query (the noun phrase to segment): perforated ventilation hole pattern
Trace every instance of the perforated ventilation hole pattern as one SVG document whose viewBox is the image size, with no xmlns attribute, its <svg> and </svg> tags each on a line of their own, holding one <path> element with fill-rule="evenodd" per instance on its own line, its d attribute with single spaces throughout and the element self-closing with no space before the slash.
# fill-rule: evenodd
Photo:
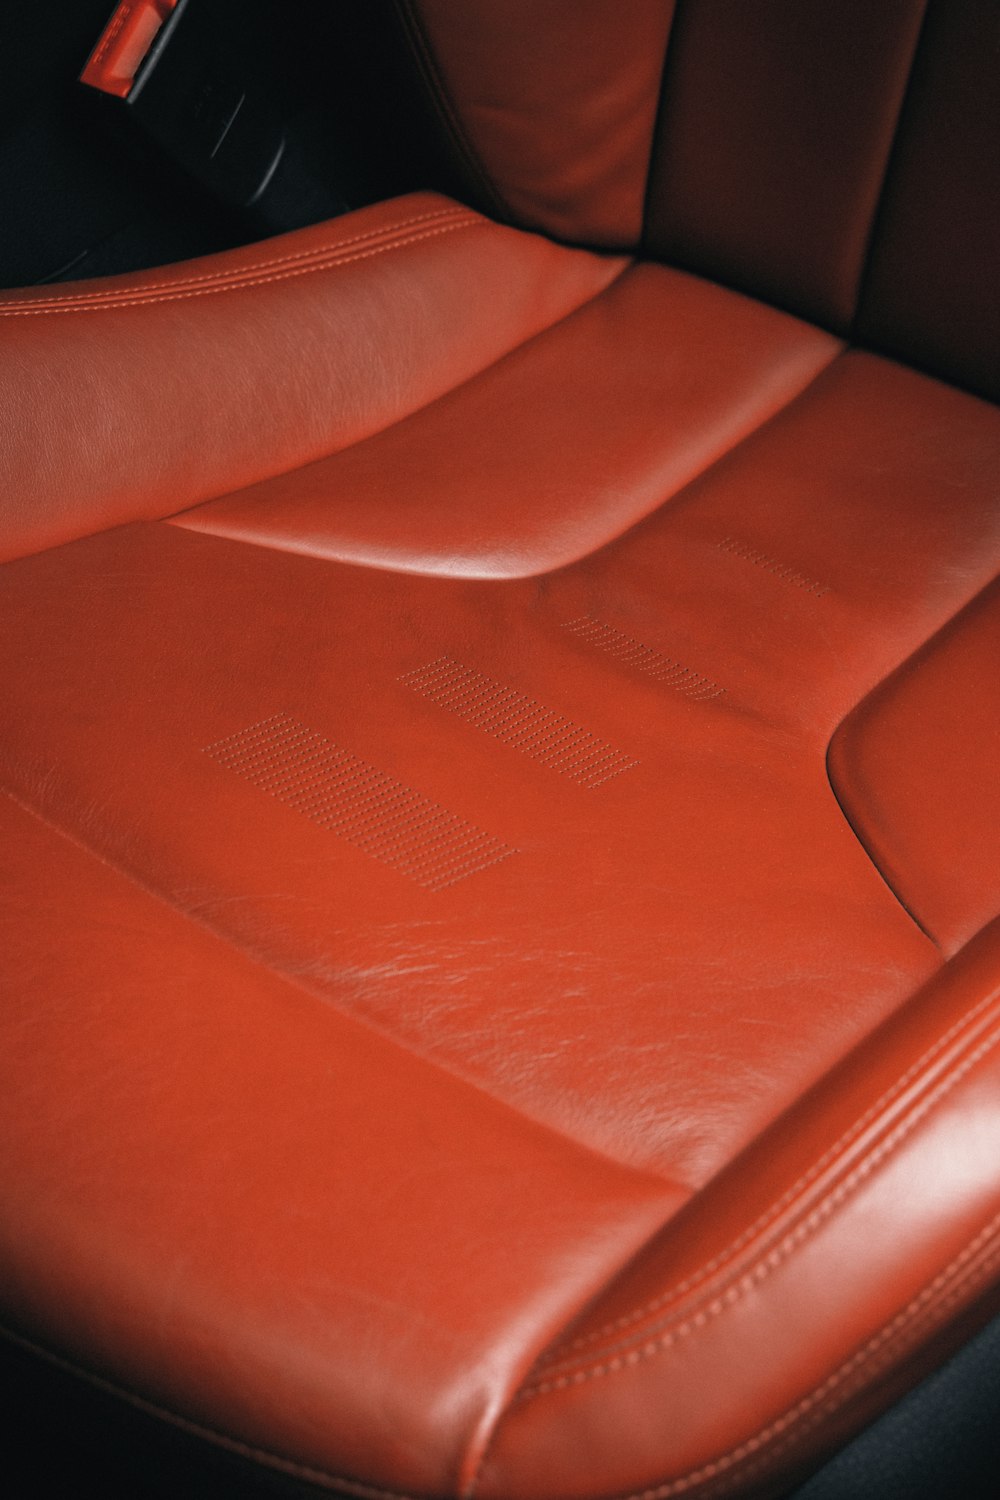
<svg viewBox="0 0 1000 1500">
<path fill-rule="evenodd" d="M 675 660 L 671 659 L 593 616 L 584 616 L 562 624 L 562 628 L 610 656 L 626 668 L 662 683 L 673 690 L 697 701 L 707 701 L 721 697 L 726 690 L 703 675 Z"/>
<path fill-rule="evenodd" d="M 718 549 L 771 573 L 783 581 L 819 598 L 830 592 L 829 587 L 807 577 L 776 559 L 728 536 L 717 542 Z"/>
<path fill-rule="evenodd" d="M 425 666 L 403 675 L 399 680 L 440 707 L 585 788 L 594 789 L 639 763 L 578 725 L 523 694 L 465 666 L 445 655 Z"/>
<path fill-rule="evenodd" d="M 439 891 L 505 860 L 518 851 L 369 764 L 285 714 L 277 714 L 204 748 L 204 753 L 289 808 L 429 890 Z"/>
</svg>

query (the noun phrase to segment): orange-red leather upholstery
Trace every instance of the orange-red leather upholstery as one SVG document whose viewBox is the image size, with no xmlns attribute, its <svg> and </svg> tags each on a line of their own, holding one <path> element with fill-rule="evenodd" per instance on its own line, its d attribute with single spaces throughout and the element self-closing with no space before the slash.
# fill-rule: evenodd
<svg viewBox="0 0 1000 1500">
<path fill-rule="evenodd" d="M 405 204 L 377 205 L 345 219 L 202 261 L 80 285 L 78 289 L 16 292 L 0 302 L 3 348 L 0 399 L 10 435 L 0 517 L 0 556 L 7 558 L 134 519 L 156 517 L 358 442 L 447 392 L 601 290 L 619 270 L 615 263 L 559 251 L 544 241 L 503 229 L 441 198 L 416 195 Z M 481 252 L 469 256 L 464 242 L 474 236 Z"/>
<path fill-rule="evenodd" d="M 714 278 L 846 334 L 856 326 L 864 339 L 993 398 L 1000 399 L 1000 304 L 994 275 L 1000 252 L 995 183 L 1000 121 L 1000 97 L 994 83 L 1000 24 L 993 0 L 841 0 L 758 0 L 753 6 L 723 0 L 624 0 L 613 7 L 596 0 L 475 0 L 397 0 L 469 181 L 492 211 L 563 239 L 599 246 L 637 249 Z"/>
<path fill-rule="evenodd" d="M 945 948 L 959 947 L 1000 909 L 1000 862 L 996 859 L 1000 811 L 1000 692 L 994 690 L 1000 677 L 1000 591 L 995 585 L 978 596 L 969 607 L 867 697 L 844 721 L 830 745 L 831 782 L 860 839 L 911 915 Z"/>
<path fill-rule="evenodd" d="M 564 248 L 425 194 L 193 267 L 5 299 L 0 318 L 10 384 L 0 617 L 4 649 L 0 819 L 0 1314 L 7 1334 L 189 1430 L 305 1481 L 347 1495 L 559 1500 L 776 1494 L 929 1367 L 997 1302 L 1000 1266 L 1000 949 L 996 783 L 1000 429 L 990 354 L 960 323 L 937 332 L 921 286 L 891 277 L 925 127 L 984 8 L 847 7 L 841 26 L 868 26 L 856 93 L 835 86 L 853 53 L 828 7 L 768 5 L 801 69 L 741 40 L 746 8 L 689 1 L 675 19 L 647 225 L 662 255 L 701 213 L 692 181 L 678 215 L 670 69 L 714 79 L 707 153 L 731 141 L 743 164 L 729 185 L 732 275 Z M 481 57 L 501 7 L 424 5 L 426 40 L 466 34 L 468 77 L 494 86 Z M 803 231 L 735 200 L 761 162 L 780 201 L 804 172 Z M 972 321 L 997 283 L 978 239 L 949 293 Z M 815 134 L 786 140 L 808 64 L 822 79 Z M 831 203 L 814 189 L 845 110 L 851 121 Z M 960 132 L 985 165 L 999 137 L 985 109 Z M 861 305 L 860 333 L 953 378 L 954 385 L 846 337 Z M 597 24 L 600 7 L 545 6 L 543 24 Z M 913 256 L 934 262 L 941 226 L 912 224 Z M 554 132 L 600 202 L 592 160 Z M 636 39 L 672 9 L 636 6 Z M 742 89 L 724 90 L 728 56 L 746 58 Z M 782 137 L 767 152 L 767 97 Z"/>
<path fill-rule="evenodd" d="M 642 236 L 645 196 L 663 62 L 676 0 L 551 0 L 480 0 L 464 7 L 452 0 L 397 0 L 414 55 L 462 167 L 487 208 L 560 238 L 615 248 L 634 247 Z"/>
</svg>

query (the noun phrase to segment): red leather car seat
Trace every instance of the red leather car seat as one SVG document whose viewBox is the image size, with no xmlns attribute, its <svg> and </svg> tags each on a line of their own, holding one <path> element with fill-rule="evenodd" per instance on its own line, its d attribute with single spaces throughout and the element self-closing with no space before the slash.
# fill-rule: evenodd
<svg viewBox="0 0 1000 1500">
<path fill-rule="evenodd" d="M 592 1497 L 774 1494 L 909 1384 L 995 1305 L 1000 1253 L 999 594 L 998 10 L 986 0 L 621 4 L 423 1 L 403 8 L 420 62 L 471 179 L 510 226 L 425 194 L 206 261 L 75 287 L 11 293 L 0 306 L 5 460 L 0 618 L 4 648 L 0 1296 L 7 1337 L 189 1430 L 315 1485 L 360 1496 Z"/>
</svg>

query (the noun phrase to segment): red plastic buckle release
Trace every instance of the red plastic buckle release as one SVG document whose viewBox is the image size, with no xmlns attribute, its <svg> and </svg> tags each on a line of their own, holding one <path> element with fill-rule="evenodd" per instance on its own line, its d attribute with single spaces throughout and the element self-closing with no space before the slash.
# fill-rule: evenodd
<svg viewBox="0 0 1000 1500">
<path fill-rule="evenodd" d="M 139 68 L 165 21 L 176 7 L 178 0 L 122 0 L 111 17 L 80 76 L 80 80 L 90 86 L 120 98 L 127 98 Z"/>
</svg>

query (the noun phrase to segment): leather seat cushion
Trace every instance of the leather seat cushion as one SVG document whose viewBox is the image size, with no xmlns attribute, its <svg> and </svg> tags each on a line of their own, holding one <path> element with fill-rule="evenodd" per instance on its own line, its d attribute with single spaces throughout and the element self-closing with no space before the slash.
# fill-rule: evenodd
<svg viewBox="0 0 1000 1500">
<path fill-rule="evenodd" d="M 996 1252 L 994 1172 L 967 1172 L 937 1207 L 939 1153 L 984 1089 L 997 961 L 995 928 L 959 949 L 998 909 L 994 861 L 971 816 L 948 819 L 946 853 L 964 868 L 945 921 L 917 924 L 904 888 L 923 868 L 920 790 L 885 791 L 901 855 L 851 827 L 829 782 L 825 758 L 841 723 L 843 777 L 862 774 L 891 715 L 914 716 L 942 653 L 982 652 L 982 635 L 952 621 L 990 584 L 1000 555 L 995 513 L 1000 414 L 991 406 L 690 276 L 637 270 L 395 425 L 340 453 L 172 517 L 130 523 L 6 565 L 0 607 L 7 653 L 3 758 L 9 934 L 0 1095 L 4 1299 L 10 1324 L 154 1402 L 294 1470 L 409 1493 L 598 1494 L 658 1484 L 664 1496 L 740 1474 L 814 1387 L 901 1314 L 935 1278 L 986 1273 Z M 861 1221 L 838 1217 L 744 1310 L 679 1347 L 658 1321 L 670 1272 L 697 1245 L 676 1304 L 757 1248 L 834 1161 L 900 1104 L 899 1075 L 929 1078 L 948 1028 L 961 1046 L 944 1114 L 926 1109 L 862 1171 Z M 767 1369 L 740 1342 L 758 1308 L 769 1320 Z M 967 695 L 961 670 L 940 666 L 959 711 Z M 825 1287 L 811 1332 L 791 1316 Z M 1000 1121 L 976 1113 L 992 1163 Z"/>
</svg>

